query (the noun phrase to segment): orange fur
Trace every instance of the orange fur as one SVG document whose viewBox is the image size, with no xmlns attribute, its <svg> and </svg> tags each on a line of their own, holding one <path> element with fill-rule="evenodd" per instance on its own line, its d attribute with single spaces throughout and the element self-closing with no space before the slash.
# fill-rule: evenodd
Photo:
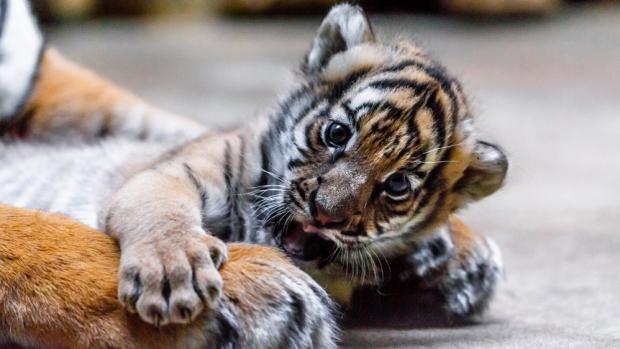
<svg viewBox="0 0 620 349">
<path fill-rule="evenodd" d="M 62 216 L 31 211 L 0 205 L 0 346 L 3 340 L 16 342 L 25 346 L 64 348 L 175 348 L 206 344 L 204 328 L 211 314 L 204 313 L 188 326 L 172 325 L 159 329 L 143 322 L 138 316 L 125 313 L 117 299 L 117 277 L 119 265 L 119 249 L 112 239 L 95 230 Z M 157 138 L 159 130 L 169 133 L 202 130 L 200 126 L 191 121 L 168 114 L 148 105 L 135 96 L 65 59 L 52 48 L 44 53 L 35 87 L 21 115 L 10 132 L 29 139 L 44 140 L 67 135 L 90 140 L 106 135 L 122 134 L 140 138 Z M 250 317 L 262 310 L 267 302 L 273 302 L 278 284 L 272 265 L 296 275 L 302 273 L 275 250 L 265 247 L 230 244 L 228 262 L 220 269 L 224 282 L 224 302 L 234 300 L 241 313 Z M 484 238 L 474 233 L 454 215 L 447 216 L 455 204 L 448 205 L 437 217 L 438 222 L 448 219 L 449 229 L 457 254 L 455 262 L 465 262 Z M 444 171 L 445 178 L 458 178 L 468 160 L 465 154 L 456 149 Z M 343 287 L 339 283 L 330 290 L 335 297 L 342 288 L 342 298 L 350 297 L 350 282 Z M 422 117 L 418 120 L 421 130 L 430 129 L 431 120 Z M 387 164 L 392 164 L 387 158 L 377 157 Z M 127 124 L 140 125 L 128 130 Z M 215 177 L 205 169 L 203 175 Z M 131 122 L 137 118 L 142 118 L 140 122 Z"/>
<path fill-rule="evenodd" d="M 200 344 L 204 323 L 209 319 L 209 314 L 202 315 L 189 326 L 169 326 L 159 329 L 143 322 L 138 316 L 127 314 L 117 301 L 117 279 L 119 251 L 113 240 L 105 235 L 63 216 L 0 205 L 0 341 L 7 340 L 26 346 L 53 348 L 166 348 L 187 347 L 189 343 Z M 221 270 L 224 281 L 224 294 L 239 301 L 238 305 L 247 314 L 257 310 L 265 300 L 269 291 L 264 281 L 273 273 L 264 261 L 274 262 L 294 273 L 296 269 L 275 250 L 266 247 L 231 244 L 229 248 L 229 260 Z"/>
<path fill-rule="evenodd" d="M 476 243 L 481 237 L 472 230 L 456 215 L 453 214 L 448 217 L 448 225 L 452 238 L 454 244 L 456 249 L 460 251 L 463 250 L 468 250 L 472 248 L 472 245 Z"/>
<path fill-rule="evenodd" d="M 73 137 L 79 136 L 86 140 L 93 140 L 101 136 L 118 134 L 139 138 L 164 138 L 169 139 L 180 134 L 193 136 L 205 129 L 203 126 L 191 120 L 162 111 L 148 104 L 124 89 L 115 85 L 92 72 L 69 61 L 53 48 L 48 48 L 43 54 L 40 68 L 33 91 L 11 132 L 30 139 L 47 140 L 69 135 Z M 135 121 L 128 126 L 128 121 L 131 117 Z"/>
<path fill-rule="evenodd" d="M 0 341 L 7 340 L 26 345 L 49 348 L 176 348 L 203 339 L 202 329 L 210 314 L 204 314 L 188 326 L 171 325 L 159 329 L 143 322 L 138 316 L 126 313 L 117 301 L 117 281 L 119 250 L 114 241 L 106 235 L 63 216 L 0 205 Z M 229 244 L 229 261 L 221 269 L 226 299 L 235 299 L 247 315 L 258 310 L 270 297 L 269 283 L 264 282 L 274 273 L 263 261 L 274 262 L 293 273 L 299 272 L 279 253 L 268 247 Z M 451 215 L 449 221 L 450 231 L 458 251 L 468 251 L 480 237 L 474 233 L 455 215 Z"/>
</svg>

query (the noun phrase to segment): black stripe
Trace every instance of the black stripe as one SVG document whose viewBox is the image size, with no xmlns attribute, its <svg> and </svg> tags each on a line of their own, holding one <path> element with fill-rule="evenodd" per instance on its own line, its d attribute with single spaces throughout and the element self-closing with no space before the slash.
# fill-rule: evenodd
<svg viewBox="0 0 620 349">
<path fill-rule="evenodd" d="M 368 102 L 358 106 L 354 112 L 356 115 L 363 108 L 369 108 L 368 113 L 375 113 L 384 111 L 387 112 L 386 117 L 390 119 L 400 119 L 403 115 L 408 115 L 409 111 L 400 108 L 388 101 L 381 101 L 379 102 Z M 412 106 L 412 108 L 416 108 L 417 104 Z"/>
<path fill-rule="evenodd" d="M 317 148 L 315 146 L 312 141 L 312 131 L 315 124 L 314 122 L 310 122 L 306 126 L 304 130 L 304 134 L 306 141 L 306 143 L 310 149 L 311 150 L 315 152 L 317 152 Z"/>
<path fill-rule="evenodd" d="M 413 147 L 414 147 L 418 144 L 417 133 L 415 135 L 409 136 L 406 142 L 406 143 L 398 153 L 395 158 L 400 159 L 404 158 L 407 153 L 411 152 Z"/>
<path fill-rule="evenodd" d="M 300 195 L 300 197 L 304 200 L 308 200 L 307 193 L 301 186 L 300 183 L 303 179 L 299 179 L 301 180 L 294 180 L 293 183 L 294 186 Z"/>
<path fill-rule="evenodd" d="M 30 97 L 34 88 L 35 84 L 38 79 L 40 71 L 40 68 L 44 53 L 47 46 L 47 36 L 40 32 L 42 36 L 42 40 L 41 44 L 37 53 L 37 57 L 33 71 L 32 75 L 30 77 L 27 88 L 25 92 L 22 96 L 20 101 L 17 105 L 16 109 L 14 110 L 14 114 L 19 114 L 22 110 Z M 36 23 L 35 21 L 35 26 L 38 27 Z"/>
<path fill-rule="evenodd" d="M 373 120 L 374 122 L 371 127 L 371 131 L 361 140 L 361 144 L 365 142 L 367 138 L 371 137 L 375 138 L 372 144 L 378 145 L 384 142 L 384 137 L 376 137 L 377 135 L 381 135 L 385 133 L 392 125 L 389 123 L 383 121 L 386 119 L 399 119 L 406 112 L 402 109 L 389 102 L 377 102 L 371 103 L 365 105 L 370 107 L 369 113 L 373 112 L 377 112 L 386 111 L 387 113 L 386 118 Z M 359 106 L 356 110 L 360 110 Z M 385 125 L 380 126 L 383 123 Z"/>
<path fill-rule="evenodd" d="M 344 235 L 351 236 L 359 236 L 366 235 L 366 232 L 364 224 L 361 222 L 356 225 L 354 230 L 344 230 L 340 232 Z"/>
<path fill-rule="evenodd" d="M 415 225 L 411 230 L 413 232 L 419 231 L 425 229 L 429 224 L 433 223 L 439 213 L 443 207 L 447 194 L 444 192 L 440 192 L 431 212 L 420 222 Z"/>
<path fill-rule="evenodd" d="M 415 116 L 417 113 L 417 106 L 414 106 L 409 110 L 408 115 L 404 116 L 407 118 L 407 131 L 408 139 L 407 144 L 399 153 L 397 158 L 403 158 L 407 152 L 411 151 L 412 148 L 414 148 L 420 144 L 420 136 L 419 131 L 417 125 L 415 121 Z"/>
<path fill-rule="evenodd" d="M 354 110 L 353 111 L 356 117 L 357 117 L 357 115 L 362 109 L 367 108 L 369 112 L 373 112 L 377 110 L 379 110 L 383 107 L 391 109 L 400 109 L 399 107 L 395 106 L 392 102 L 385 100 L 380 100 L 382 101 L 374 102 L 365 102 L 361 104 Z"/>
<path fill-rule="evenodd" d="M 374 217 L 373 224 L 375 228 L 377 235 L 381 235 L 384 234 L 384 230 L 383 229 L 380 225 L 378 221 L 377 222 L 376 217 Z"/>
<path fill-rule="evenodd" d="M 224 176 L 227 192 L 227 193 L 231 193 L 232 189 L 232 180 L 231 147 L 230 143 L 228 140 L 225 142 L 224 157 Z M 231 197 L 229 196 L 228 198 L 230 202 Z"/>
<path fill-rule="evenodd" d="M 435 62 L 427 65 L 413 59 L 409 59 L 401 62 L 393 66 L 382 69 L 381 72 L 396 72 L 413 67 L 420 70 L 435 79 L 439 81 L 442 87 L 448 88 L 453 79 L 449 77 L 447 73 L 443 67 Z"/>
<path fill-rule="evenodd" d="M 303 160 L 299 159 L 293 159 L 288 162 L 287 167 L 289 170 L 306 165 L 306 164 Z"/>
<path fill-rule="evenodd" d="M 96 133 L 96 138 L 103 138 L 107 137 L 111 134 L 112 130 L 112 114 L 108 113 L 104 113 L 101 117 L 101 120 L 98 131 Z M 144 123 L 143 121 L 141 127 L 141 132 L 139 133 L 143 133 Z M 145 139 L 140 137 L 139 137 L 139 139 Z"/>
<path fill-rule="evenodd" d="M 301 209 L 304 210 L 304 207 L 302 203 L 297 200 L 297 198 L 289 192 L 288 196 L 292 203 Z"/>
<path fill-rule="evenodd" d="M 224 177 L 226 189 L 227 199 L 227 214 L 226 214 L 228 223 L 227 228 L 223 233 L 222 239 L 229 241 L 232 236 L 233 230 L 233 222 L 232 218 L 233 212 L 233 207 L 235 200 L 233 196 L 232 180 L 231 147 L 230 142 L 226 140 L 225 144 L 224 157 Z"/>
<path fill-rule="evenodd" d="M 426 178 L 424 185 L 424 191 L 414 212 L 416 215 L 420 210 L 420 209 L 426 206 L 429 200 L 432 195 L 439 190 L 443 189 L 444 183 L 444 179 L 440 178 L 441 172 L 448 162 L 446 160 L 450 158 L 453 148 L 448 148 L 444 153 L 440 159 L 440 161 L 429 173 Z"/>
<path fill-rule="evenodd" d="M 23 110 L 33 91 L 39 76 L 41 64 L 47 44 L 47 39 L 43 34 L 41 45 L 37 54 L 37 59 L 31 76 L 26 89 L 12 113 L 8 115 L 0 115 L 0 135 L 2 135 L 8 131 L 11 131 L 18 136 L 24 136 L 27 134 L 29 127 L 29 122 L 34 115 L 32 114 L 25 116 Z"/>
<path fill-rule="evenodd" d="M 415 202 L 412 202 L 412 200 L 415 200 L 415 195 L 418 189 L 416 188 L 401 199 L 396 199 L 386 194 L 386 200 L 388 204 L 385 209 L 387 210 L 390 215 L 403 215 L 410 212 Z M 407 206 L 404 209 L 403 206 Z"/>
<path fill-rule="evenodd" d="M 368 73 L 369 69 L 362 69 L 351 74 L 331 86 L 328 90 L 329 91 L 326 97 L 330 104 L 332 104 L 338 100 L 357 82 L 366 74 Z"/>
<path fill-rule="evenodd" d="M 395 209 L 388 207 L 387 209 L 388 213 L 392 216 L 409 216 L 411 212 L 411 208 L 405 209 Z"/>
<path fill-rule="evenodd" d="M 274 114 L 275 122 L 275 129 L 278 132 L 283 132 L 285 127 L 285 123 L 286 119 L 290 117 L 290 110 L 293 104 L 301 97 L 305 94 L 311 95 L 312 93 L 311 89 L 306 85 L 302 85 L 300 88 L 290 94 L 280 105 L 278 112 Z"/>
<path fill-rule="evenodd" d="M 346 155 L 345 150 L 344 148 L 340 147 L 335 149 L 331 155 L 330 161 L 332 164 L 334 163 Z"/>
<path fill-rule="evenodd" d="M 306 326 L 306 306 L 302 298 L 297 293 L 291 292 L 291 301 L 290 303 L 293 314 L 294 322 L 296 325 L 298 331 L 301 333 Z"/>
<path fill-rule="evenodd" d="M 419 61 L 414 59 L 407 59 L 392 66 L 382 69 L 381 72 L 398 72 L 404 70 L 408 68 L 413 67 L 424 70 L 425 69 L 433 65 L 434 63 L 425 64 L 423 61 Z"/>
<path fill-rule="evenodd" d="M 348 103 L 350 102 L 344 102 L 346 103 L 342 103 L 342 108 L 343 108 L 345 112 L 350 125 L 352 125 L 357 130 L 359 130 L 359 123 L 356 117 L 356 112 L 351 109 Z"/>
<path fill-rule="evenodd" d="M 269 183 L 268 173 L 265 171 L 270 171 L 270 161 L 269 157 L 270 145 L 270 134 L 266 132 L 262 137 L 260 144 L 261 166 L 261 172 L 258 183 L 258 186 L 263 186 Z"/>
<path fill-rule="evenodd" d="M 0 39 L 1 41 L 4 30 L 6 20 L 7 16 L 8 7 L 7 4 L 7 0 L 0 0 Z"/>
<path fill-rule="evenodd" d="M 30 109 L 20 114 L 18 118 L 11 114 L 8 118 L 4 118 L 4 116 L 0 116 L 0 136 L 9 136 L 19 138 L 25 137 L 28 133 L 31 121 L 35 115 L 35 110 Z"/>
<path fill-rule="evenodd" d="M 449 97 L 453 105 L 457 104 L 456 101 L 456 97 L 453 90 L 452 91 L 451 84 L 456 80 L 451 78 L 447 73 L 445 69 L 440 65 L 436 63 L 429 65 L 422 64 L 421 62 L 411 59 L 410 60 L 406 60 L 394 66 L 383 69 L 381 72 L 394 72 L 403 70 L 412 67 L 414 67 L 422 71 L 431 77 L 439 82 L 444 91 Z"/>
<path fill-rule="evenodd" d="M 317 209 L 315 200 L 320 186 L 320 183 L 315 190 L 311 192 L 308 201 L 308 207 L 310 212 L 311 217 L 315 217 L 317 214 Z"/>
<path fill-rule="evenodd" d="M 206 189 L 201 182 L 198 177 L 195 171 L 191 168 L 189 164 L 183 162 L 184 169 L 186 174 L 197 191 L 199 195 L 201 207 L 201 224 L 204 230 L 208 231 L 207 226 L 207 202 L 208 198 Z"/>
<path fill-rule="evenodd" d="M 208 344 L 205 348 L 226 349 L 234 349 L 238 348 L 238 344 L 240 337 L 241 329 L 232 312 L 220 302 L 218 306 L 220 310 L 215 314 L 214 318 L 209 321 L 214 321 L 216 326 L 215 333 L 210 334 L 215 337 Z"/>
<path fill-rule="evenodd" d="M 307 158 L 311 157 L 312 154 L 310 153 L 306 150 L 299 146 L 294 138 L 292 138 L 292 143 L 300 154 L 305 158 Z"/>
<path fill-rule="evenodd" d="M 314 98 L 296 115 L 292 115 L 284 114 L 280 116 L 284 118 L 288 118 L 292 117 L 293 119 L 293 125 L 295 125 L 300 122 L 303 118 L 305 116 L 319 104 L 319 100 L 315 98 Z"/>
<path fill-rule="evenodd" d="M 446 129 L 445 120 L 446 114 L 443 109 L 437 100 L 438 96 L 437 93 L 439 90 L 435 89 L 428 98 L 426 105 L 432 112 L 434 122 L 433 123 L 433 133 L 437 136 L 437 140 L 436 144 L 440 147 L 445 147 L 446 143 Z M 423 159 L 426 160 L 427 156 Z"/>
<path fill-rule="evenodd" d="M 420 82 L 408 79 L 402 78 L 395 78 L 391 79 L 383 79 L 372 82 L 368 84 L 368 87 L 378 89 L 384 90 L 403 89 L 408 89 L 412 90 L 414 94 L 416 94 L 427 89 L 432 85 L 427 82 Z"/>
<path fill-rule="evenodd" d="M 234 207 L 235 207 L 236 214 L 238 221 L 238 234 L 237 241 L 244 241 L 246 236 L 246 221 L 242 211 L 238 204 L 238 199 L 239 188 L 242 188 L 242 182 L 244 178 L 245 166 L 245 161 L 246 143 L 245 138 L 240 135 L 239 137 L 240 143 L 239 156 L 239 160 L 236 186 L 234 192 L 235 195 L 233 199 L 235 203 Z"/>
<path fill-rule="evenodd" d="M 320 299 L 322 304 L 327 306 L 329 308 L 333 315 L 336 315 L 336 310 L 334 304 L 334 302 L 332 301 L 324 290 L 318 286 L 313 282 L 312 282 L 308 284 L 308 285 L 316 296 Z"/>
<path fill-rule="evenodd" d="M 383 192 L 383 187 L 380 185 L 375 185 L 368 200 L 370 202 L 374 202 L 378 199 L 379 195 Z"/>
</svg>

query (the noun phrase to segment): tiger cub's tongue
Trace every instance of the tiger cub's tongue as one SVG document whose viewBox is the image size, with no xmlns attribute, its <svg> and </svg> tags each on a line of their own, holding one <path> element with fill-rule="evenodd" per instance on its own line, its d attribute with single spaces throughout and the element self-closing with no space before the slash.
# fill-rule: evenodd
<svg viewBox="0 0 620 349">
<path fill-rule="evenodd" d="M 320 234 L 322 230 L 313 225 L 308 223 L 304 223 L 303 226 L 303 230 L 305 233 L 312 234 Z"/>
<path fill-rule="evenodd" d="M 305 233 L 303 228 L 299 225 L 296 224 L 286 235 L 283 239 L 283 244 L 285 248 L 288 252 L 296 257 L 302 257 L 303 253 L 304 247 L 310 235 Z"/>
<path fill-rule="evenodd" d="M 323 247 L 321 243 L 324 239 L 318 235 L 322 230 L 308 223 L 304 223 L 303 225 L 297 224 L 289 230 L 287 234 L 283 238 L 282 242 L 285 250 L 294 257 L 300 259 L 308 261 L 315 259 L 322 255 L 322 251 Z"/>
</svg>

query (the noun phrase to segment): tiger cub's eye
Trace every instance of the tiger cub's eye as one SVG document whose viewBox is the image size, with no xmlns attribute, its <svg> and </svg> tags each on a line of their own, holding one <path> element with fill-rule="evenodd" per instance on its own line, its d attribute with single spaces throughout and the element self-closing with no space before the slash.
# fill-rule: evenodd
<svg viewBox="0 0 620 349">
<path fill-rule="evenodd" d="M 336 122 L 332 122 L 327 128 L 326 133 L 326 141 L 330 146 L 335 147 L 341 147 L 345 145 L 351 136 L 351 133 L 348 127 L 340 123 Z"/>
<path fill-rule="evenodd" d="M 384 187 L 387 193 L 391 195 L 401 195 L 408 191 L 410 186 L 410 183 L 405 173 L 401 172 L 397 172 L 399 173 L 395 173 L 388 177 L 384 184 Z"/>
</svg>

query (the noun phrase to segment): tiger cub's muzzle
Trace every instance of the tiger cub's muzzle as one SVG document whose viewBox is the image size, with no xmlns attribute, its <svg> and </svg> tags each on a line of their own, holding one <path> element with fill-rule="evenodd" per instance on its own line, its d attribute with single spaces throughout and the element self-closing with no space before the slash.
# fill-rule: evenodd
<svg viewBox="0 0 620 349">
<path fill-rule="evenodd" d="M 331 169 L 323 174 L 296 182 L 291 186 L 305 202 L 307 211 L 288 226 L 283 232 L 280 239 L 281 246 L 290 256 L 303 260 L 322 260 L 326 264 L 338 245 L 345 247 L 359 243 L 358 236 L 364 235 L 362 220 L 365 203 L 368 199 L 368 175 L 361 171 L 355 169 L 349 164 L 337 164 Z"/>
</svg>

